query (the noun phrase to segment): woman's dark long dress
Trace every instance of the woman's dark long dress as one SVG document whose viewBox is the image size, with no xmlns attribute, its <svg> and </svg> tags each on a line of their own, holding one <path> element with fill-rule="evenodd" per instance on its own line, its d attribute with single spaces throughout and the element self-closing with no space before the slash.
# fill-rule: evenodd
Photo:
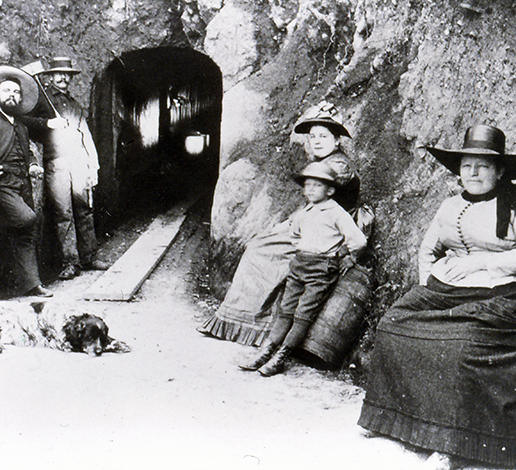
<svg viewBox="0 0 516 470">
<path fill-rule="evenodd" d="M 516 300 L 499 296 L 491 298 L 487 290 L 462 288 L 445 289 L 438 293 L 420 286 L 413 289 L 387 312 L 378 326 L 372 366 L 359 424 L 366 428 L 420 447 L 498 465 L 516 466 Z M 516 286 L 512 285 L 512 294 L 516 296 Z M 433 306 L 423 311 L 423 306 Z"/>
<path fill-rule="evenodd" d="M 295 251 L 290 241 L 289 220 L 277 225 L 268 233 L 257 236 L 249 243 L 236 271 L 231 285 L 223 302 L 215 314 L 208 318 L 202 326 L 201 331 L 219 338 L 247 345 L 260 346 L 269 333 L 272 325 L 277 297 L 288 272 L 288 265 Z M 356 174 L 348 183 L 335 194 L 334 199 L 352 215 L 359 226 L 369 236 L 373 219 L 372 211 L 367 207 L 358 207 L 360 184 L 359 178 Z M 349 284 L 355 286 L 357 282 L 363 282 L 366 286 L 360 290 L 360 302 L 365 304 L 370 293 L 369 289 L 370 281 L 368 273 L 362 269 L 355 273 L 355 268 L 348 271 Z M 365 311 L 355 309 L 356 323 L 362 323 Z M 347 282 L 341 279 L 342 285 Z"/>
<path fill-rule="evenodd" d="M 516 245 L 514 218 L 506 240 L 495 239 L 496 202 L 488 201 L 472 204 L 456 196 L 443 204 L 425 238 L 422 248 L 428 238 L 432 248 L 427 253 L 437 255 L 444 247 L 448 248 L 447 255 L 436 256 L 431 273 L 447 273 L 444 267 L 471 256 L 483 257 L 488 269 L 468 275 L 472 279 L 495 281 L 495 287 L 454 287 L 430 275 L 426 286 L 415 286 L 388 310 L 379 322 L 365 398 L 359 423 L 363 427 L 422 448 L 493 464 L 514 467 L 516 463 L 516 281 L 496 284 L 499 278 L 514 279 L 516 268 L 513 263 Z"/>
</svg>

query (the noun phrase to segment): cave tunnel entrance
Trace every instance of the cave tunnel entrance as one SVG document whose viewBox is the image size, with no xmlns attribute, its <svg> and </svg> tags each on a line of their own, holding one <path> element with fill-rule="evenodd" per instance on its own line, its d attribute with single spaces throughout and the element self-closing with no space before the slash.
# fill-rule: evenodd
<svg viewBox="0 0 516 470">
<path fill-rule="evenodd" d="M 222 77 L 219 67 L 208 57 L 190 48 L 159 47 L 126 52 L 112 61 L 101 74 L 97 75 L 93 82 L 90 116 L 93 136 L 97 146 L 100 166 L 98 184 L 95 195 L 96 218 L 99 229 L 105 231 L 114 227 L 139 207 L 160 207 L 165 209 L 194 191 L 213 190 L 219 171 L 220 127 L 222 107 Z"/>
</svg>

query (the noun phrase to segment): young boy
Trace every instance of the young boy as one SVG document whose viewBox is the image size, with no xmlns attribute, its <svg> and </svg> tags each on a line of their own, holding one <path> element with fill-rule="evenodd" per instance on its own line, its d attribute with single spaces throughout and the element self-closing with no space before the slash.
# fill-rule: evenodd
<svg viewBox="0 0 516 470">
<path fill-rule="evenodd" d="M 340 273 L 354 264 L 358 252 L 366 246 L 366 238 L 346 211 L 332 199 L 335 190 L 337 175 L 329 165 L 323 161 L 309 164 L 296 180 L 302 185 L 308 204 L 292 216 L 291 237 L 297 252 L 290 263 L 284 294 L 280 304 L 279 313 L 266 343 L 259 357 L 249 364 L 240 366 L 244 370 L 257 370 L 262 376 L 270 376 L 281 372 L 287 359 L 295 348 L 302 343 L 311 325 L 322 308 L 329 292 L 330 287 L 335 283 Z"/>
</svg>

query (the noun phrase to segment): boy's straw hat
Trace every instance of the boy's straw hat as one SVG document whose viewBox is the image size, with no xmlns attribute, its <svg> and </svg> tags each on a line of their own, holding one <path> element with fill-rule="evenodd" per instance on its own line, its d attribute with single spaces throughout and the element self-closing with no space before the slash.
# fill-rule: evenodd
<svg viewBox="0 0 516 470">
<path fill-rule="evenodd" d="M 337 174 L 328 164 L 323 161 L 319 162 L 315 162 L 311 163 L 305 168 L 301 174 L 295 176 L 294 179 L 298 184 L 303 185 L 305 180 L 308 178 L 313 178 L 324 182 L 333 186 L 339 186 L 339 183 L 337 181 Z"/>
</svg>

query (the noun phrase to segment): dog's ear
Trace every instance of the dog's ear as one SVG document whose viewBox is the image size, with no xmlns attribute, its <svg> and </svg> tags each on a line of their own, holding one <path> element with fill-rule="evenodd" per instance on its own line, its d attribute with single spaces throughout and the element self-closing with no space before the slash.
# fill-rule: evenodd
<svg viewBox="0 0 516 470">
<path fill-rule="evenodd" d="M 102 325 L 101 329 L 103 333 L 104 337 L 108 337 L 109 333 L 109 328 L 106 323 L 102 320 L 101 325 Z"/>
<path fill-rule="evenodd" d="M 65 341 L 71 345 L 73 350 L 75 350 L 81 346 L 81 340 L 85 325 L 83 321 L 78 316 L 74 315 L 75 316 L 71 316 L 63 327 L 63 331 L 65 335 Z"/>
<path fill-rule="evenodd" d="M 45 306 L 45 302 L 39 301 L 35 301 L 30 304 L 31 306 L 34 310 L 36 314 L 40 314 L 43 310 Z"/>
<path fill-rule="evenodd" d="M 77 330 L 79 323 L 79 317 L 75 315 L 73 315 L 68 318 L 64 326 L 63 325 L 63 329 L 67 329 L 69 330 L 73 328 L 75 330 Z"/>
</svg>

